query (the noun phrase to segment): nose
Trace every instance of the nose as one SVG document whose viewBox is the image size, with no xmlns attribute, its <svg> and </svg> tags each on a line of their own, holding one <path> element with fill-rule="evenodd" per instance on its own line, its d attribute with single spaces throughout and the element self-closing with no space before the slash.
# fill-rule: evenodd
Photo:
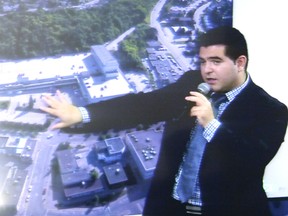
<svg viewBox="0 0 288 216">
<path fill-rule="evenodd" d="M 208 74 L 212 72 L 212 70 L 211 63 L 207 62 L 206 63 L 201 65 L 201 71 L 206 74 Z"/>
</svg>

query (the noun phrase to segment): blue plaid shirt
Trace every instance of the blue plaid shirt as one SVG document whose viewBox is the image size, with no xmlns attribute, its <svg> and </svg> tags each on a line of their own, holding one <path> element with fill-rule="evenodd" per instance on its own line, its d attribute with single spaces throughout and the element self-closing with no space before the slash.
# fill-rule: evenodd
<svg viewBox="0 0 288 216">
<path fill-rule="evenodd" d="M 226 108 L 235 98 L 247 85 L 250 79 L 250 78 L 249 74 L 246 80 L 242 85 L 237 88 L 230 91 L 226 93 L 226 96 L 228 100 L 227 102 L 221 104 L 219 107 L 218 115 L 217 115 L 216 119 L 212 120 L 205 128 L 203 134 L 204 138 L 209 142 L 211 141 L 216 131 L 221 124 L 222 123 L 218 121 L 219 118 Z"/>
<path fill-rule="evenodd" d="M 209 142 L 213 139 L 214 135 L 219 127 L 221 126 L 221 122 L 218 120 L 219 118 L 227 107 L 235 98 L 247 85 L 250 79 L 250 77 L 248 74 L 246 81 L 240 86 L 226 93 L 226 98 L 227 96 L 228 101 L 221 104 L 220 104 L 216 118 L 211 121 L 204 129 L 203 133 L 203 137 Z M 202 206 L 201 193 L 199 185 L 199 178 L 196 183 L 195 191 L 192 198 L 187 201 L 191 204 L 198 206 Z M 176 191 L 178 181 L 182 171 L 181 167 L 180 165 L 179 171 L 176 177 L 175 181 L 176 181 L 173 192 L 172 197 L 179 201 L 179 197 Z"/>
</svg>

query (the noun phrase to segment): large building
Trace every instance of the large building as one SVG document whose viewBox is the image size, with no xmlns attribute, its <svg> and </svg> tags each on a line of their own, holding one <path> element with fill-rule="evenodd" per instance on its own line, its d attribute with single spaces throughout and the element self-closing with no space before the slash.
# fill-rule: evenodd
<svg viewBox="0 0 288 216">
<path fill-rule="evenodd" d="M 102 142 L 98 142 L 94 145 L 99 145 L 95 152 L 94 148 L 89 149 L 79 149 L 75 148 L 62 150 L 56 152 L 56 155 L 58 163 L 61 180 L 63 186 L 64 194 L 67 200 L 62 202 L 69 202 L 70 204 L 74 202 L 83 202 L 83 200 L 88 200 L 96 196 L 107 196 L 114 192 L 122 190 L 128 180 L 124 169 L 121 163 L 116 160 L 120 160 L 125 150 L 125 145 L 120 138 L 111 138 Z M 108 158 L 102 160 L 103 164 L 96 166 L 88 159 L 93 154 L 101 154 L 105 152 L 107 153 L 103 156 Z M 95 178 L 93 175 L 95 173 Z"/>
<path fill-rule="evenodd" d="M 158 159 L 159 154 L 161 145 L 162 134 L 163 130 L 155 130 L 151 129 L 153 130 L 142 131 L 138 131 L 130 133 L 126 135 L 126 142 L 129 149 L 142 178 L 144 179 L 148 179 L 152 177 L 154 173 Z"/>
<path fill-rule="evenodd" d="M 56 155 L 59 167 L 59 170 L 63 187 L 64 193 L 67 200 L 81 198 L 81 197 L 90 196 L 96 193 L 104 190 L 101 180 L 99 179 L 94 180 L 91 174 L 92 167 L 87 166 L 86 153 L 83 152 L 83 158 L 79 156 L 79 152 L 75 149 L 65 149 L 67 150 L 56 151 Z"/>
<path fill-rule="evenodd" d="M 27 138 L 16 138 L 8 136 L 0 136 L 0 158 L 2 154 L 3 155 L 10 156 L 16 158 L 21 159 L 21 161 L 31 162 L 32 160 L 32 155 L 35 148 L 36 142 L 36 140 Z"/>
<path fill-rule="evenodd" d="M 91 47 L 91 53 L 93 56 L 101 73 L 105 75 L 106 78 L 115 78 L 119 75 L 118 74 L 119 65 L 117 61 L 105 47 L 106 46 L 100 45 L 95 45 Z"/>
</svg>

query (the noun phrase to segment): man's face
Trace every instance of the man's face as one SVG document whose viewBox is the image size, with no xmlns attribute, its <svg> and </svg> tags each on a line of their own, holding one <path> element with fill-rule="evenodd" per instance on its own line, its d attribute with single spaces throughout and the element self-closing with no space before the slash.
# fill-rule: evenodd
<svg viewBox="0 0 288 216">
<path fill-rule="evenodd" d="M 243 83 L 243 77 L 244 73 L 242 67 L 242 72 L 240 72 L 239 67 L 236 59 L 236 62 L 233 61 L 225 55 L 225 45 L 213 45 L 206 47 L 201 47 L 199 52 L 201 67 L 200 65 L 201 70 L 201 74 L 205 82 L 209 84 L 212 90 L 216 92 L 226 92 L 231 90 L 239 86 Z"/>
</svg>

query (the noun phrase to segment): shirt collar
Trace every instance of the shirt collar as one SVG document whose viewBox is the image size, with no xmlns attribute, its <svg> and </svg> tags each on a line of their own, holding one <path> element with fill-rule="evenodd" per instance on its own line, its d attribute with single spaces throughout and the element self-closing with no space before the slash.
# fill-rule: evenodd
<svg viewBox="0 0 288 216">
<path fill-rule="evenodd" d="M 235 99 L 236 96 L 246 87 L 250 80 L 250 76 L 251 75 L 247 74 L 247 78 L 245 82 L 240 86 L 226 93 L 225 93 L 227 98 L 229 101 L 230 102 Z"/>
</svg>

